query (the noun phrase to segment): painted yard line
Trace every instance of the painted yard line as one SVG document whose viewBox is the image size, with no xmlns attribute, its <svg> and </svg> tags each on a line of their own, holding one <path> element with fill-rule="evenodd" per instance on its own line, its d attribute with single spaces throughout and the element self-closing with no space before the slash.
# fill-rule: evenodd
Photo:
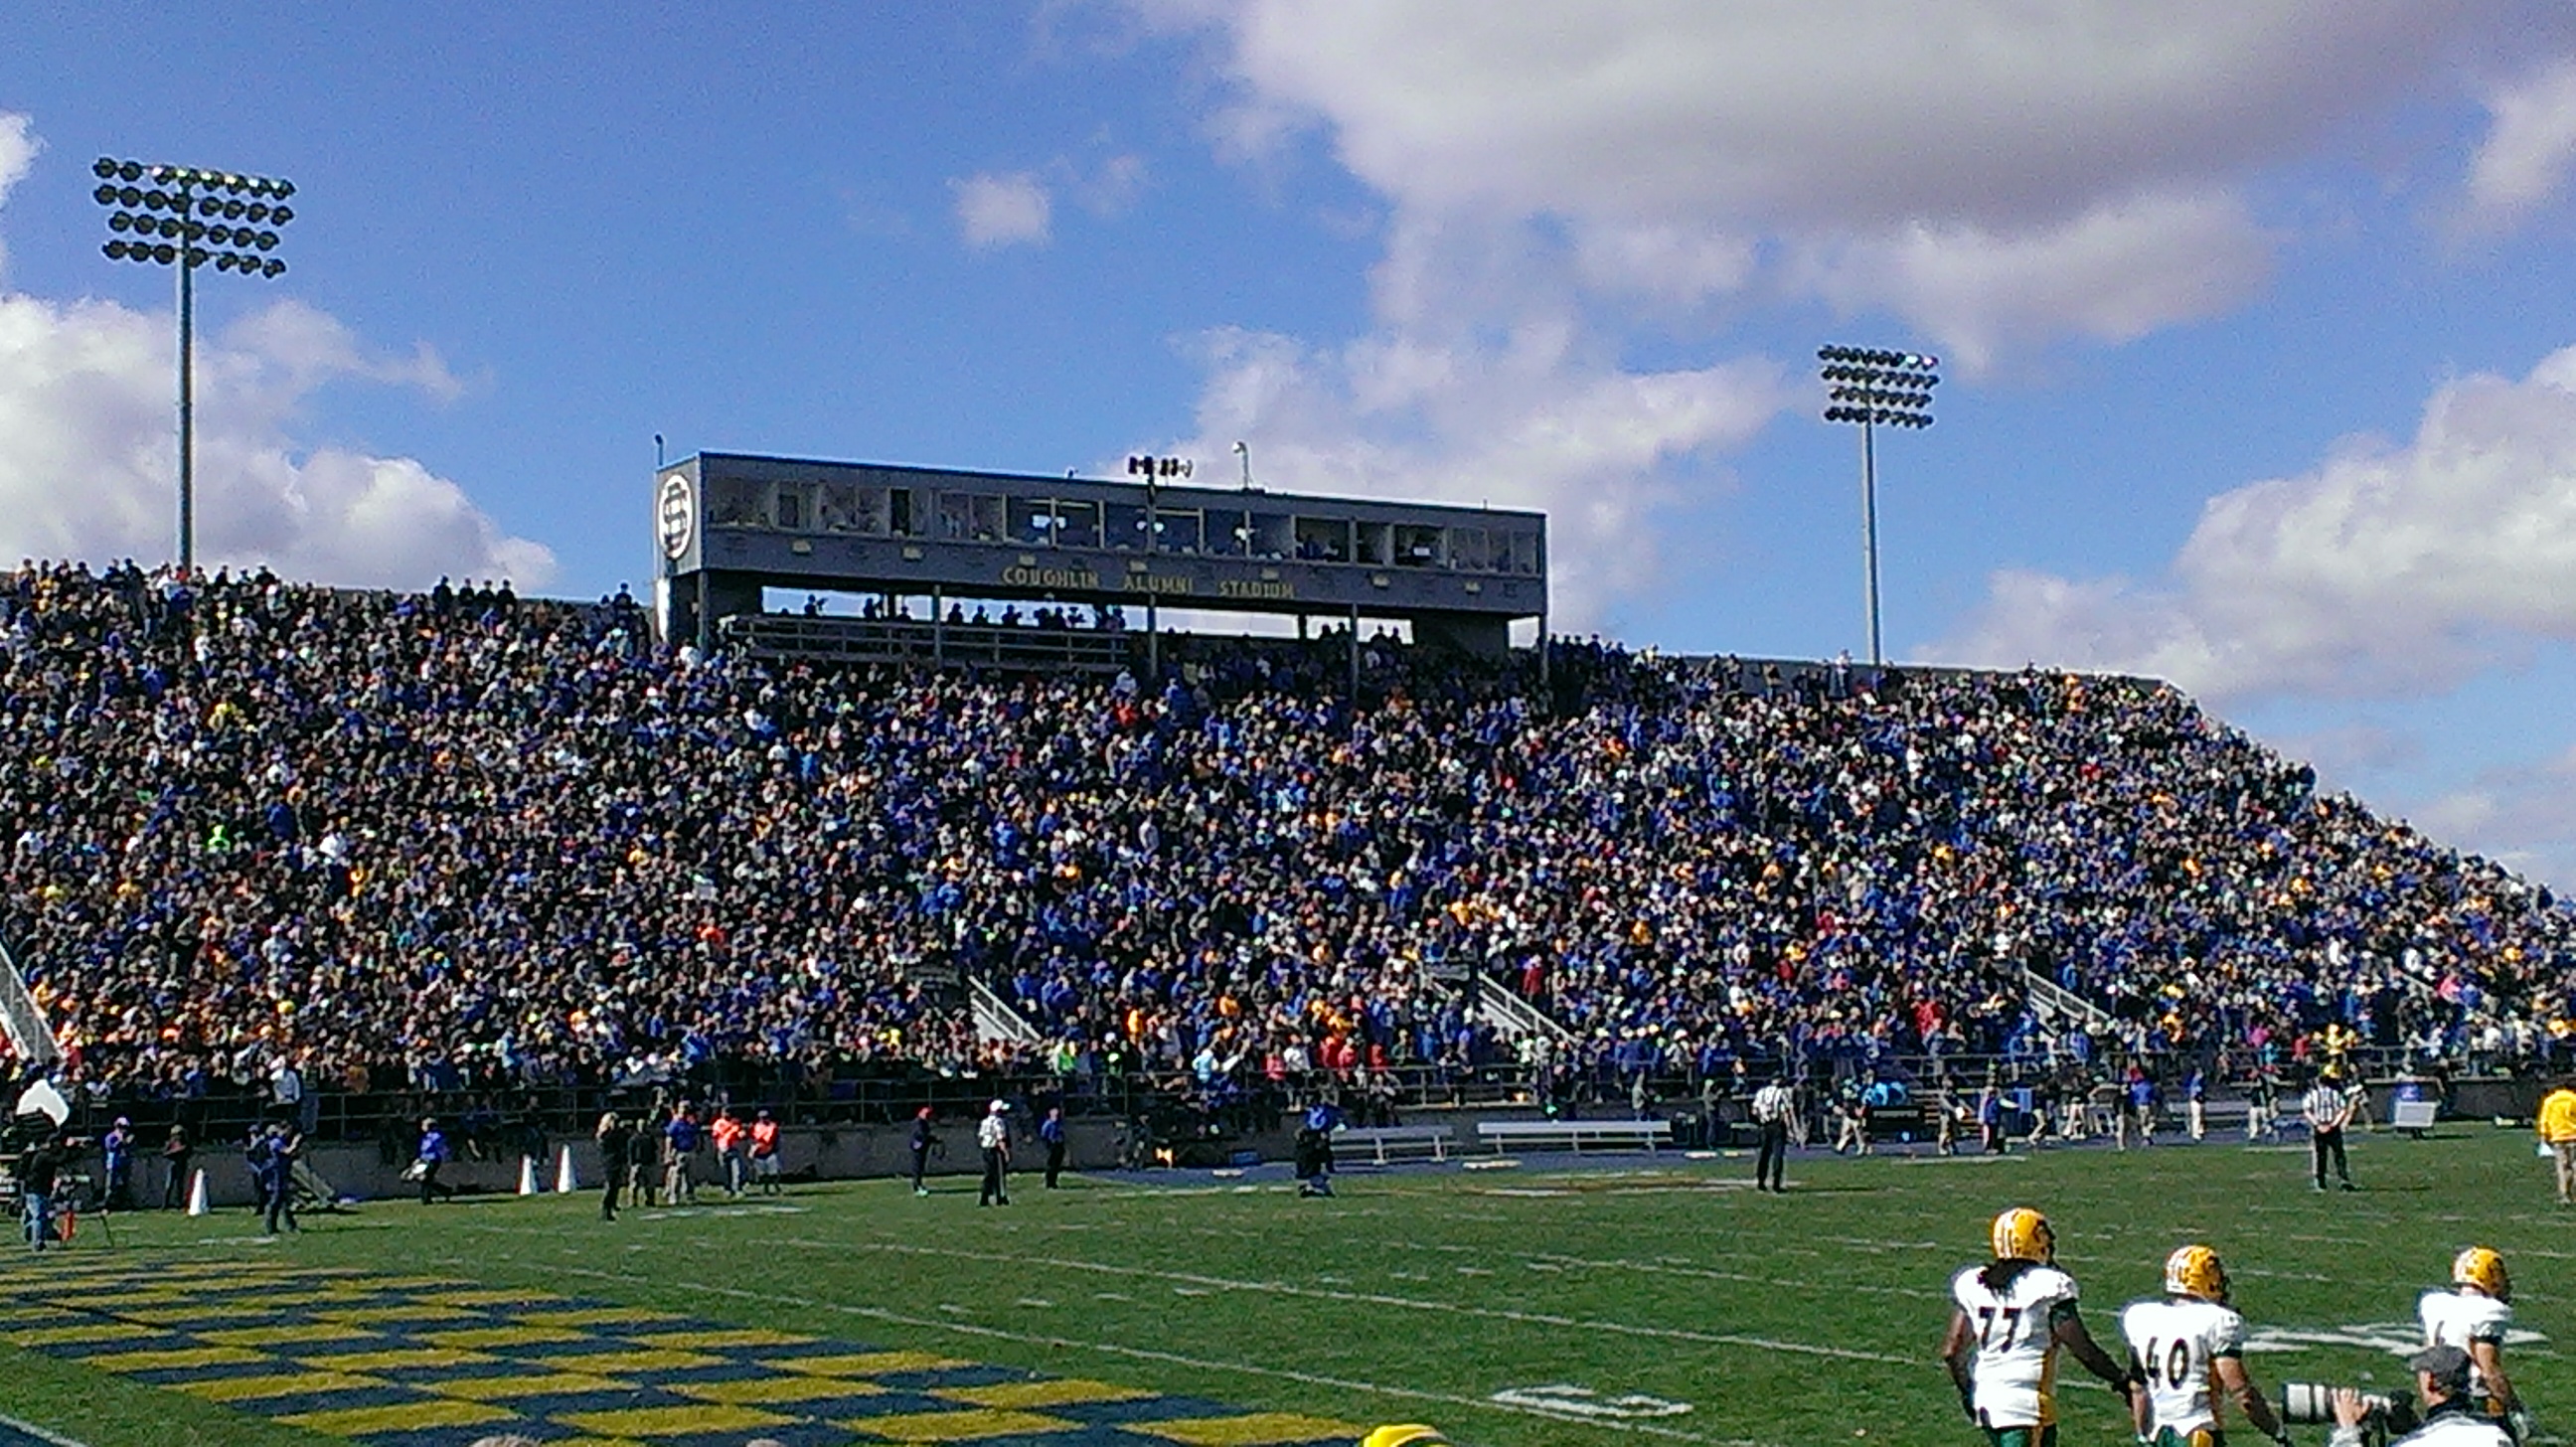
<svg viewBox="0 0 2576 1447">
<path fill-rule="evenodd" d="M 1249 1292 L 1346 1304 L 1355 1303 L 1613 1335 L 1755 1349 L 1903 1366 L 1919 1365 L 1917 1357 L 1730 1333 L 1718 1333 L 1429 1300 L 1378 1293 L 1310 1288 L 1277 1281 L 1252 1281 L 1055 1256 L 1035 1257 L 876 1240 L 827 1241 L 804 1238 L 773 1238 L 764 1248 L 843 1252 L 855 1250 L 1002 1265 L 1042 1267 L 1229 1291 Z M 498 1234 L 525 1235 L 511 1227 L 473 1225 L 466 1228 Z"/>
<path fill-rule="evenodd" d="M 12 1416 L 0 1415 L 0 1428 L 5 1428 L 55 1447 L 88 1447 L 77 1440 Z"/>
<path fill-rule="evenodd" d="M 1154 1280 L 1218 1290 L 1248 1292 L 1466 1316 L 1472 1318 L 1709 1345 L 1734 1346 L 1851 1360 L 1910 1366 L 1918 1364 L 1917 1357 L 1736 1334 L 1719 1333 L 1428 1300 L 1378 1293 L 1310 1288 L 1277 1281 L 1253 1281 L 1055 1257 L 1039 1259 L 1010 1254 L 877 1241 L 831 1242 L 789 1238 L 770 1242 L 769 1246 L 819 1250 L 864 1250 L 1005 1265 L 1043 1265 L 1049 1268 Z"/>
<path fill-rule="evenodd" d="M 1555 1422 L 1579 1420 L 1580 1425 L 1721 1447 L 1777 1447 L 1756 1439 L 1724 1439 L 1648 1423 L 1567 1416 L 1482 1398 L 1177 1353 L 1098 1340 L 1022 1332 L 963 1321 L 916 1317 L 882 1308 L 786 1296 L 740 1288 L 673 1280 L 668 1286 L 762 1303 L 836 1312 L 863 1319 L 926 1330 L 964 1334 L 1027 1345 L 1090 1352 L 1201 1370 L 1270 1378 L 1339 1391 L 1372 1393 L 1392 1398 L 1534 1417 Z M 631 1283 L 630 1274 L 557 1266 L 562 1275 Z"/>
<path fill-rule="evenodd" d="M 1811 1288 L 1832 1296 L 1854 1293 L 1892 1295 L 1918 1299 L 1949 1300 L 1949 1293 L 1908 1287 L 1857 1283 L 1798 1282 L 1712 1268 L 1671 1260 L 1648 1261 L 1586 1258 L 1548 1253 L 1532 1255 L 1531 1261 L 1557 1266 L 1593 1270 L 1618 1270 L 1759 1285 L 1787 1290 Z"/>
</svg>

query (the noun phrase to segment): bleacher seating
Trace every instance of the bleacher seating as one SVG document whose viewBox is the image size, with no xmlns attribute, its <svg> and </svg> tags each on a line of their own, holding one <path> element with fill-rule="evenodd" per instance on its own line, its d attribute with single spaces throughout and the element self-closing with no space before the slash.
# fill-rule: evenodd
<svg viewBox="0 0 2576 1447">
<path fill-rule="evenodd" d="M 1407 1066 L 1457 1074 L 1522 1064 L 1562 1096 L 1622 1097 L 1632 1081 L 2037 1051 L 2026 970 L 2110 1012 L 2123 1050 L 2291 1061 L 2353 1046 L 2526 1058 L 2576 1049 L 2576 917 L 2548 891 L 2380 818 L 2156 683 L 2035 673 L 1887 676 L 1823 667 L 1777 683 L 1760 672 L 1560 642 L 1545 697 L 1529 671 L 1369 643 L 1353 698 L 1346 642 L 1172 640 L 1170 677 L 838 668 L 655 648 L 632 604 L 536 605 L 490 585 L 411 596 L 46 565 L 0 576 L 0 931 L 33 953 L 20 963 L 92 1099 L 183 1097 L 294 1066 L 325 1090 L 693 1077 L 737 1066 L 794 1086 L 856 1071 L 1154 1073 L 1213 1102 Z M 1508 994 L 1566 1030 L 1516 1062 L 1469 1007 L 1475 993 Z M 953 979 L 988 983 L 1043 1039 L 980 1042 Z"/>
</svg>

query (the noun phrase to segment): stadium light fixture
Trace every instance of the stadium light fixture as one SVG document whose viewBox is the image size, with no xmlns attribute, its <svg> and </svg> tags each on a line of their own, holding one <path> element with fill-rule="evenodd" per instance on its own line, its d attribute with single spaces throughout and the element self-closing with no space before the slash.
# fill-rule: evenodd
<svg viewBox="0 0 2576 1447">
<path fill-rule="evenodd" d="M 285 179 L 99 157 L 91 167 L 99 182 L 92 196 L 105 209 L 111 237 L 101 247 L 108 259 L 174 267 L 177 272 L 179 460 L 178 475 L 178 561 L 183 572 L 194 571 L 193 409 L 193 272 L 210 263 L 220 272 L 273 279 L 285 273 L 286 261 L 274 254 L 296 213 L 287 203 L 297 188 Z"/>
<path fill-rule="evenodd" d="M 1822 415 L 1828 422 L 1854 424 L 1861 428 L 1864 577 L 1869 660 L 1873 667 L 1883 664 L 1875 493 L 1874 430 L 1880 426 L 1920 429 L 1930 426 L 1933 390 L 1939 381 L 1936 356 L 1882 349 L 1824 346 L 1817 353 L 1829 403 Z"/>
<path fill-rule="evenodd" d="M 1138 455 L 1127 458 L 1128 475 L 1143 477 L 1146 494 L 1145 516 L 1142 524 L 1145 550 L 1149 557 L 1159 551 L 1160 523 L 1157 486 L 1166 479 L 1187 479 L 1194 471 L 1194 463 L 1186 459 Z M 1149 563 L 1145 595 L 1146 605 L 1149 678 L 1159 680 L 1159 636 L 1157 599 Z"/>
</svg>

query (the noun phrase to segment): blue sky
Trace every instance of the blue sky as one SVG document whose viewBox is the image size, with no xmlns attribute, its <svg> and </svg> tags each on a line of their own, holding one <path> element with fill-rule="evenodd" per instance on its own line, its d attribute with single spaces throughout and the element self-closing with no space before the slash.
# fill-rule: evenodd
<svg viewBox="0 0 2576 1447">
<path fill-rule="evenodd" d="M 0 555 L 163 556 L 171 463 L 169 272 L 107 262 L 87 162 L 102 153 L 291 176 L 301 188 L 278 282 L 211 278 L 200 295 L 204 549 L 331 581 L 423 585 L 444 571 L 587 595 L 646 580 L 652 435 L 671 445 L 1010 469 L 1111 471 L 1128 451 L 1179 452 L 1222 471 L 1242 439 L 1264 484 L 1548 507 L 1566 624 L 1668 649 L 1821 656 L 1862 647 L 1855 438 L 1818 420 L 1812 349 L 1829 340 L 1941 352 L 1938 425 L 1884 440 L 1881 495 L 1888 645 L 1897 658 L 2129 668 L 2169 676 L 2382 808 L 2576 886 L 2576 392 L 2567 178 L 2576 157 L 2576 26 L 2560 6 L 2371 0 L 1636 4 L 1049 0 L 977 6 L 340 6 L 319 10 L 22 3 L 0 11 Z"/>
</svg>

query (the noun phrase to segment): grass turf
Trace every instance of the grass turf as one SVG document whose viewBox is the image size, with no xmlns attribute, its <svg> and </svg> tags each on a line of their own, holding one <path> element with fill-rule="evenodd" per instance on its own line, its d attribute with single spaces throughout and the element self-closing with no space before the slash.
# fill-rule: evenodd
<svg viewBox="0 0 2576 1447">
<path fill-rule="evenodd" d="M 2575 1336 L 2576 1213 L 2556 1208 L 2527 1134 L 2457 1126 L 2426 1142 L 2370 1136 L 2353 1151 L 2361 1194 L 2312 1195 L 2301 1152 L 2219 1145 L 1945 1160 L 1798 1158 L 1786 1198 L 1750 1192 L 1747 1160 L 1348 1175 L 1334 1201 L 1296 1200 L 1283 1186 L 1078 1184 L 1051 1194 L 1022 1177 L 1010 1209 L 977 1210 L 970 1178 L 921 1200 L 891 1181 L 802 1188 L 774 1209 L 634 1210 L 614 1226 L 597 1221 L 594 1197 L 491 1200 L 445 1208 L 376 1203 L 273 1246 L 248 1239 L 248 1215 L 118 1217 L 119 1251 L 146 1260 L 273 1260 L 445 1276 L 679 1311 L 720 1323 L 775 1327 L 1352 1421 L 1428 1420 L 1478 1447 L 1635 1442 L 1973 1441 L 1933 1355 L 1946 1315 L 1948 1278 L 1983 1253 L 1985 1223 L 1998 1208 L 2031 1203 L 2051 1214 L 2096 1336 L 2115 1346 L 2119 1304 L 2158 1289 L 2162 1257 L 2186 1239 L 2219 1248 L 2255 1332 L 2367 1338 L 2369 1324 L 2411 1323 L 2415 1299 L 2463 1244 L 2492 1244 L 2515 1270 L 2518 1325 L 2547 1339 L 2509 1347 L 2507 1365 L 2546 1425 L 2576 1414 L 2576 1370 L 2556 1351 Z M 104 1447 L 326 1441 L 190 1398 L 12 1348 L 0 1350 L 0 1410 Z M 2403 1389 L 2403 1364 L 2360 1340 L 2297 1340 L 2249 1358 L 2258 1381 L 2325 1380 Z M 2086 1383 L 2061 1394 L 2068 1442 L 2127 1440 L 2111 1396 Z M 1572 1387 L 1633 1414 L 1613 1424 L 1568 1419 L 1535 1389 Z"/>
</svg>

